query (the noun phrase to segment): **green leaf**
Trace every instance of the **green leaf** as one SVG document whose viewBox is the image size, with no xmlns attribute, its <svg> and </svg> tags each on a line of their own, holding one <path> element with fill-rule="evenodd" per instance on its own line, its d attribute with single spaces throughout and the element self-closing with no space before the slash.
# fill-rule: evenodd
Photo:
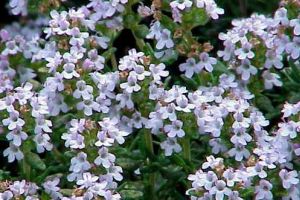
<svg viewBox="0 0 300 200">
<path fill-rule="evenodd" d="M 260 94 L 256 96 L 256 101 L 255 99 L 256 105 L 260 110 L 267 112 L 273 112 L 275 110 L 274 106 L 273 106 L 271 101 L 267 96 Z"/>
<path fill-rule="evenodd" d="M 25 156 L 26 162 L 33 168 L 39 170 L 45 170 L 46 168 L 46 166 L 42 159 L 38 156 L 40 155 L 31 152 L 27 152 Z"/>
<path fill-rule="evenodd" d="M 134 190 L 123 190 L 121 191 L 120 192 L 120 193 L 122 197 L 122 199 L 127 200 L 131 200 L 142 199 L 143 195 L 143 192 Z"/>
<path fill-rule="evenodd" d="M 9 178 L 10 178 L 10 172 L 9 171 L 5 171 L 0 169 L 0 181 L 5 180 Z"/>
<path fill-rule="evenodd" d="M 182 17 L 182 20 L 183 24 L 191 29 L 198 26 L 203 25 L 205 25 L 208 21 L 209 19 L 207 15 L 205 10 L 201 8 L 194 7 L 189 11 L 184 13 Z"/>
<path fill-rule="evenodd" d="M 149 28 L 145 25 L 137 25 L 134 29 L 134 31 L 133 29 L 135 35 L 139 38 L 144 39 L 149 32 Z"/>
<path fill-rule="evenodd" d="M 224 73 L 228 74 L 231 73 L 227 66 L 222 62 L 220 61 L 219 60 L 215 66 L 214 64 L 214 71 L 212 72 L 217 72 Z"/>
</svg>

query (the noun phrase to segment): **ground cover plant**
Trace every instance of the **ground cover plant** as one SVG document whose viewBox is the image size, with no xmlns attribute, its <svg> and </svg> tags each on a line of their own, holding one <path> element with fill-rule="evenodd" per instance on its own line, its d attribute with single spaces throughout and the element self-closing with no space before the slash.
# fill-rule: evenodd
<svg viewBox="0 0 300 200">
<path fill-rule="evenodd" d="M 124 0 L 10 0 L 3 3 L 0 36 L 0 186 L 0 199 L 32 200 L 41 199 L 85 200 L 96 199 L 115 200 L 120 199 L 179 200 L 183 199 L 202 200 L 280 199 L 300 200 L 300 61 L 300 2 L 296 0 L 247 1 L 181 0 L 154 0 L 150 1 Z"/>
</svg>

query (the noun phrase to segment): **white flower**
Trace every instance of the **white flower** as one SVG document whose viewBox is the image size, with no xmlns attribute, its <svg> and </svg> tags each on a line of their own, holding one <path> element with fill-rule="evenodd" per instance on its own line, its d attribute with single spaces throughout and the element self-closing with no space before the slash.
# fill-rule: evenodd
<svg viewBox="0 0 300 200">
<path fill-rule="evenodd" d="M 272 188 L 273 187 L 271 183 L 266 180 L 260 180 L 259 185 L 260 186 L 255 186 L 255 192 L 256 194 L 255 199 L 258 200 L 262 199 L 265 200 L 271 200 L 273 199 L 273 195 L 271 191 L 270 191 Z"/>
<path fill-rule="evenodd" d="M 101 147 L 103 148 L 100 148 L 98 152 L 99 156 L 94 160 L 94 163 L 97 165 L 101 165 L 106 168 L 108 168 L 113 165 L 113 162 L 114 164 L 116 158 L 113 154 L 109 153 L 107 148 L 105 147 Z"/>
<path fill-rule="evenodd" d="M 126 90 L 122 92 L 124 93 L 120 93 L 116 95 L 116 100 L 120 102 L 119 104 L 121 108 L 123 108 L 127 107 L 128 109 L 132 109 L 134 106 L 134 104 L 131 98 L 131 94 L 126 92 L 126 91 Z"/>
<path fill-rule="evenodd" d="M 157 50 L 158 48 L 159 50 L 164 48 L 164 47 L 168 48 L 168 49 L 173 47 L 174 45 L 174 43 L 172 39 L 171 38 L 171 32 L 167 29 L 163 29 L 160 34 L 160 38 L 159 36 L 156 46 Z"/>
<path fill-rule="evenodd" d="M 215 199 L 218 200 L 222 200 L 224 199 L 224 195 L 228 196 L 230 195 L 232 191 L 228 188 L 226 187 L 226 183 L 222 180 L 218 180 L 215 184 L 215 186 L 210 189 L 209 192 L 210 194 L 215 195 Z"/>
<path fill-rule="evenodd" d="M 223 164 L 223 158 L 215 158 L 215 157 L 211 155 L 211 156 L 206 157 L 207 162 L 204 162 L 202 165 L 202 169 L 206 169 L 210 167 L 211 169 L 215 169 L 216 167 L 224 165 Z"/>
<path fill-rule="evenodd" d="M 48 151 L 52 150 L 53 146 L 54 145 L 49 142 L 50 140 L 50 138 L 48 134 L 37 134 L 34 138 L 34 140 L 36 144 L 36 148 L 38 153 L 42 153 L 46 150 Z"/>
<path fill-rule="evenodd" d="M 189 0 L 182 0 L 184 1 L 178 0 L 174 0 L 176 1 L 172 1 L 170 4 L 171 7 L 173 8 L 177 8 L 181 10 L 184 10 L 186 8 L 190 8 L 192 6 L 193 2 Z"/>
<path fill-rule="evenodd" d="M 65 79 L 72 79 L 73 77 L 77 77 L 77 78 L 81 76 L 76 72 L 75 68 L 75 64 L 71 63 L 66 63 L 66 65 L 65 63 L 63 67 L 64 71 L 63 70 L 62 74 Z"/>
<path fill-rule="evenodd" d="M 14 96 L 7 96 L 1 99 L 0 100 L 0 110 L 5 110 L 10 113 L 11 112 L 15 111 L 14 105 L 13 105 L 16 99 Z"/>
<path fill-rule="evenodd" d="M 23 153 L 19 148 L 18 146 L 15 146 L 11 141 L 8 148 L 7 148 L 3 151 L 3 155 L 6 157 L 8 157 L 8 161 L 9 163 L 14 162 L 15 159 L 19 160 L 18 161 L 23 159 L 24 158 L 24 154 Z"/>
<path fill-rule="evenodd" d="M 83 110 L 84 114 L 87 116 L 91 116 L 93 114 L 93 110 L 98 112 L 100 111 L 99 108 L 100 105 L 92 99 L 86 99 L 88 100 L 84 100 L 78 103 L 77 102 L 76 108 L 79 110 Z"/>
<path fill-rule="evenodd" d="M 199 63 L 196 63 L 196 60 L 193 58 L 188 58 L 185 63 L 180 64 L 179 67 L 180 71 L 185 72 L 185 76 L 188 78 L 192 78 L 192 77 L 196 72 L 196 74 L 200 72 L 202 69 L 202 68 Z"/>
<path fill-rule="evenodd" d="M 287 9 L 283 7 L 280 8 L 275 12 L 274 17 L 275 21 L 279 21 L 277 22 L 280 23 L 285 26 L 289 25 L 289 20 L 287 14 Z"/>
<path fill-rule="evenodd" d="M 247 42 L 242 42 L 242 47 L 234 51 L 235 55 L 239 56 L 238 57 L 238 59 L 243 60 L 248 59 L 246 58 L 250 59 L 254 58 L 255 55 L 253 51 L 251 51 L 252 47 L 251 43 L 250 43 L 246 41 Z"/>
<path fill-rule="evenodd" d="M 64 140 L 66 140 L 65 142 L 65 146 L 68 147 L 75 149 L 83 149 L 85 146 L 84 140 L 84 136 L 81 135 L 81 134 L 74 132 L 76 133 L 72 132 L 74 133 L 62 133 L 64 134 L 60 137 Z"/>
<path fill-rule="evenodd" d="M 131 93 L 139 91 L 141 88 L 141 86 L 136 82 L 138 82 L 137 77 L 136 75 L 130 74 L 127 79 L 127 82 L 120 84 L 120 87 L 126 91 L 126 92 L 131 94 Z"/>
<path fill-rule="evenodd" d="M 160 144 L 161 148 L 165 151 L 165 155 L 167 156 L 171 156 L 173 153 L 174 152 L 178 153 L 179 152 L 182 150 L 181 146 L 178 144 L 176 139 L 174 138 L 167 138 L 165 141 Z"/>
<path fill-rule="evenodd" d="M 18 128 L 22 128 L 25 124 L 25 121 L 23 119 L 19 118 L 19 112 L 15 111 L 13 111 L 9 113 L 9 118 L 3 119 L 2 122 L 4 126 L 8 126 L 9 131 L 10 130 L 13 130 Z"/>
<path fill-rule="evenodd" d="M 162 114 L 161 115 L 162 119 L 169 119 L 171 121 L 175 121 L 177 118 L 176 111 L 175 107 L 176 107 L 174 103 L 170 103 L 166 106 L 163 106 L 159 108 L 158 112 Z"/>
<path fill-rule="evenodd" d="M 145 37 L 147 38 L 150 39 L 153 39 L 154 38 L 158 40 L 161 36 L 161 26 L 159 21 L 157 21 L 151 25 L 149 34 Z"/>
<path fill-rule="evenodd" d="M 236 161 L 242 161 L 244 157 L 245 159 L 249 158 L 250 154 L 249 150 L 246 149 L 244 145 L 237 143 L 239 144 L 235 144 L 235 147 L 229 150 L 228 153 L 232 158 L 234 156 Z"/>
<path fill-rule="evenodd" d="M 28 13 L 27 7 L 28 1 L 26 0 L 10 0 L 9 5 L 11 9 L 11 11 L 13 15 L 17 15 L 21 14 L 22 16 L 26 16 Z"/>
<path fill-rule="evenodd" d="M 233 187 L 235 183 L 235 182 L 239 181 L 239 180 L 236 175 L 235 171 L 231 168 L 228 168 L 230 169 L 225 170 L 223 174 L 223 176 L 226 180 L 226 182 L 229 187 Z"/>
<path fill-rule="evenodd" d="M 300 34 L 300 19 L 299 18 L 297 19 L 292 19 L 290 22 L 290 26 L 293 27 L 294 27 L 294 32 L 293 30 L 294 35 L 299 36 Z"/>
<path fill-rule="evenodd" d="M 88 188 L 94 185 L 95 183 L 99 178 L 100 177 L 90 174 L 92 173 L 87 172 L 85 173 L 83 173 L 82 178 L 83 179 L 77 180 L 76 184 L 77 182 L 77 185 L 80 185 L 80 188 Z"/>
<path fill-rule="evenodd" d="M 60 180 L 59 178 L 54 178 L 53 180 L 49 180 L 45 182 L 42 184 L 44 188 L 46 193 L 48 193 L 51 197 L 53 199 L 62 199 L 63 196 L 62 195 L 59 191 L 60 189 L 57 185 L 59 184 Z"/>
<path fill-rule="evenodd" d="M 282 169 L 279 173 L 280 179 L 281 177 L 283 187 L 286 189 L 292 188 L 290 187 L 293 185 L 297 185 L 299 182 L 298 174 L 297 171 L 294 170 L 289 172 L 285 169 Z"/>
<path fill-rule="evenodd" d="M 106 133 L 104 131 L 100 131 L 100 133 L 99 131 L 97 135 L 98 141 L 94 144 L 99 147 L 106 146 L 112 146 L 113 142 L 114 144 L 114 139 L 108 137 Z"/>
<path fill-rule="evenodd" d="M 186 96 L 182 95 L 176 98 L 176 102 L 177 106 L 175 108 L 176 110 L 186 112 L 191 112 L 191 110 L 195 108 L 195 105 L 194 104 L 190 104 L 188 101 L 188 98 Z"/>
<path fill-rule="evenodd" d="M 249 60 L 248 59 L 242 60 L 241 65 L 237 67 L 236 71 L 240 76 L 241 74 L 242 80 L 246 81 L 249 80 L 251 75 L 255 75 L 257 72 L 258 71 L 256 67 L 252 66 Z"/>
<path fill-rule="evenodd" d="M 272 89 L 274 85 L 275 86 L 280 87 L 284 84 L 280 81 L 280 77 L 279 75 L 274 73 L 270 73 L 269 71 L 264 71 L 262 75 L 262 76 L 264 79 L 264 83 L 265 89 Z"/>
<path fill-rule="evenodd" d="M 211 66 L 217 64 L 217 59 L 212 57 L 209 57 L 209 54 L 205 52 L 204 52 L 200 54 L 199 57 L 200 60 L 198 64 L 199 64 L 200 69 L 201 71 L 204 67 L 208 72 L 212 72 L 213 70 L 213 66 Z"/>
<path fill-rule="evenodd" d="M 9 188 L 13 193 L 14 195 L 19 196 L 25 193 L 26 188 L 26 184 L 25 180 L 21 180 L 23 181 L 15 181 L 11 186 L 10 184 Z"/>
<path fill-rule="evenodd" d="M 233 144 L 237 144 L 239 143 L 243 145 L 248 145 L 246 144 L 252 140 L 252 139 L 251 135 L 248 134 L 244 128 L 239 128 L 241 129 L 237 129 L 234 131 L 235 133 L 230 139 L 230 140 Z"/>
<path fill-rule="evenodd" d="M 22 141 L 26 140 L 28 136 L 26 133 L 19 128 L 18 128 L 16 129 L 15 129 L 9 132 L 6 136 L 7 140 L 12 141 L 12 143 L 16 146 L 20 146 L 22 143 Z"/>
<path fill-rule="evenodd" d="M 166 125 L 164 128 L 164 129 L 166 132 L 168 136 L 168 137 L 175 138 L 173 137 L 178 137 L 180 138 L 184 136 L 185 134 L 186 133 L 182 130 L 183 122 L 179 120 L 174 120 L 176 121 L 173 121 L 171 125 Z"/>
<path fill-rule="evenodd" d="M 164 70 L 165 69 L 165 65 L 163 63 L 156 65 L 152 64 L 151 63 L 149 68 L 151 72 L 154 82 L 159 84 L 160 82 L 161 84 L 161 77 L 167 77 L 169 74 L 169 72 Z"/>
<path fill-rule="evenodd" d="M 86 84 L 86 82 L 82 80 L 81 80 L 76 83 L 76 85 L 77 89 L 73 92 L 73 96 L 78 99 L 82 97 L 85 100 L 92 98 L 93 88 L 92 86 Z"/>
<path fill-rule="evenodd" d="M 298 130 L 298 128 L 300 124 L 299 122 L 290 121 L 286 123 L 279 123 L 279 128 L 278 133 L 283 136 L 288 136 L 292 139 L 296 138 Z"/>
</svg>

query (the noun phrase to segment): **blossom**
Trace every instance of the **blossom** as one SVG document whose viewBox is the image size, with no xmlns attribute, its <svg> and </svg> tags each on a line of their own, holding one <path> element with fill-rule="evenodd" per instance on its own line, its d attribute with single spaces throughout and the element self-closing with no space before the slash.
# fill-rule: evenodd
<svg viewBox="0 0 300 200">
<path fill-rule="evenodd" d="M 24 154 L 23 153 L 19 148 L 19 147 L 15 145 L 11 142 L 10 143 L 8 148 L 7 148 L 3 151 L 3 155 L 6 157 L 8 157 L 8 161 L 9 163 L 14 162 L 15 159 L 19 160 L 18 161 L 23 159 L 24 158 Z"/>
<path fill-rule="evenodd" d="M 298 175 L 297 171 L 293 170 L 294 171 L 290 171 L 290 172 L 285 169 L 282 169 L 279 173 L 280 179 L 281 177 L 283 187 L 286 189 L 287 189 L 291 188 L 292 185 L 295 185 L 299 183 Z"/>
<path fill-rule="evenodd" d="M 173 122 L 174 121 L 177 119 L 176 111 L 175 107 L 177 106 L 173 103 L 169 103 L 167 106 L 163 106 L 159 108 L 158 112 L 161 114 L 161 118 L 164 119 L 168 119 Z"/>
<path fill-rule="evenodd" d="M 188 98 L 183 95 L 179 96 L 176 100 L 176 102 L 177 106 L 175 108 L 176 110 L 186 112 L 191 112 L 191 109 L 194 109 L 195 105 L 194 104 L 190 104 L 188 101 Z"/>
<path fill-rule="evenodd" d="M 223 9 L 218 7 L 214 0 L 196 0 L 196 6 L 199 8 L 205 8 L 206 11 L 209 16 L 213 19 L 218 19 L 220 14 L 221 15 L 224 14 L 224 10 Z"/>
<path fill-rule="evenodd" d="M 228 153 L 229 155 L 233 157 L 234 156 L 236 161 L 242 161 L 244 157 L 245 158 L 247 159 L 250 155 L 249 149 L 248 151 L 243 145 L 238 143 L 239 144 L 235 144 L 235 147 L 229 150 Z"/>
<path fill-rule="evenodd" d="M 21 195 L 25 193 L 25 184 L 26 184 L 25 180 L 21 180 L 23 181 L 15 181 L 11 186 L 10 184 L 9 188 L 13 193 L 13 194 L 17 196 Z"/>
<path fill-rule="evenodd" d="M 223 176 L 226 180 L 226 184 L 230 187 L 234 186 L 235 182 L 239 181 L 239 180 L 236 175 L 236 174 L 232 168 L 228 168 L 230 169 L 225 170 L 223 174 Z"/>
<path fill-rule="evenodd" d="M 279 21 L 277 22 L 280 23 L 285 26 L 287 26 L 289 24 L 289 20 L 287 14 L 287 9 L 283 7 L 281 8 L 280 8 L 275 12 L 274 17 L 275 21 Z"/>
<path fill-rule="evenodd" d="M 224 43 L 225 49 L 223 51 L 221 50 L 218 51 L 217 54 L 219 57 L 223 58 L 224 61 L 229 61 L 233 56 L 235 48 L 235 46 L 231 41 L 227 40 Z"/>
<path fill-rule="evenodd" d="M 62 133 L 64 134 L 60 137 L 64 140 L 66 140 L 65 142 L 65 146 L 68 147 L 75 149 L 83 149 L 85 146 L 84 140 L 84 136 L 80 135 L 82 134 L 76 133 L 72 132 L 74 133 Z"/>
<path fill-rule="evenodd" d="M 122 92 L 124 93 L 120 93 L 116 95 L 116 100 L 120 102 L 119 104 L 121 107 L 122 108 L 128 107 L 126 108 L 131 109 L 134 107 L 134 104 L 131 98 L 131 94 L 126 92 L 126 91 L 126 90 Z"/>
<path fill-rule="evenodd" d="M 28 135 L 23 131 L 19 128 L 18 128 L 16 129 L 15 129 L 9 132 L 6 136 L 7 140 L 12 141 L 12 145 L 13 143 L 15 146 L 19 146 L 23 143 L 21 142 L 25 140 L 28 138 Z"/>
<path fill-rule="evenodd" d="M 174 138 L 167 138 L 165 141 L 160 144 L 161 147 L 164 151 L 166 156 L 171 156 L 173 153 L 174 152 L 178 153 L 179 152 L 182 150 L 181 146 L 178 144 L 176 139 Z"/>
<path fill-rule="evenodd" d="M 186 8 L 190 8 L 192 6 L 193 2 L 189 0 L 182 0 L 184 1 L 174 0 L 176 1 L 172 1 L 170 4 L 171 7 L 173 8 L 177 8 L 181 10 L 184 10 Z"/>
<path fill-rule="evenodd" d="M 231 194 L 231 190 L 230 189 L 226 187 L 226 183 L 222 180 L 218 180 L 215 184 L 215 186 L 210 189 L 209 192 L 210 194 L 215 195 L 216 199 L 217 200 L 223 200 L 224 196 L 225 195 L 229 196 Z"/>
<path fill-rule="evenodd" d="M 176 137 L 182 137 L 186 134 L 185 133 L 182 129 L 183 122 L 179 120 L 174 120 L 176 121 L 173 121 L 171 125 L 166 125 L 164 128 L 164 129 L 167 133 L 168 137 L 172 137 L 171 138 L 178 136 Z"/>
<path fill-rule="evenodd" d="M 151 25 L 149 34 L 146 37 L 146 38 L 151 39 L 156 38 L 154 39 L 159 39 L 161 36 L 161 25 L 159 21 L 157 21 Z"/>
<path fill-rule="evenodd" d="M 98 152 L 99 156 L 94 160 L 94 163 L 97 165 L 101 165 L 106 168 L 108 168 L 114 163 L 116 158 L 115 157 L 113 154 L 109 153 L 107 148 L 105 147 L 101 147 L 103 148 L 100 148 Z"/>
<path fill-rule="evenodd" d="M 4 126 L 8 126 L 9 131 L 10 130 L 13 130 L 18 128 L 22 128 L 25 124 L 25 121 L 23 119 L 19 118 L 19 112 L 15 111 L 13 111 L 9 113 L 9 118 L 3 119 L 2 122 Z"/>
<path fill-rule="evenodd" d="M 59 184 L 60 180 L 59 178 L 54 178 L 53 180 L 49 180 L 43 183 L 43 188 L 44 186 L 45 192 L 46 192 L 52 197 L 50 198 L 56 199 L 60 199 L 62 198 L 62 194 L 58 191 L 61 189 L 57 186 Z"/>
<path fill-rule="evenodd" d="M 27 0 L 10 0 L 9 5 L 11 7 L 11 11 L 14 15 L 18 15 L 21 14 L 22 16 L 26 16 L 28 14 L 27 5 L 28 4 Z"/>
<path fill-rule="evenodd" d="M 87 100 L 91 98 L 92 96 L 93 91 L 93 87 L 89 85 L 87 85 L 85 81 L 81 80 L 76 83 L 76 85 L 77 89 L 73 92 L 73 96 L 78 99 L 82 97 L 85 100 Z"/>
<path fill-rule="evenodd" d="M 99 104 L 96 102 L 91 98 L 89 99 L 87 99 L 82 101 L 78 103 L 77 102 L 76 108 L 79 110 L 83 110 L 84 114 L 88 116 L 91 116 L 93 114 L 93 110 L 98 112 L 100 111 L 99 108 Z"/>
<path fill-rule="evenodd" d="M 77 185 L 80 185 L 80 188 L 88 188 L 94 185 L 94 184 L 98 179 L 99 177 L 96 176 L 91 174 L 92 173 L 86 172 L 88 173 L 83 173 L 82 179 L 78 180 L 77 181 Z"/>
<path fill-rule="evenodd" d="M 279 75 L 274 73 L 270 73 L 269 71 L 264 71 L 262 75 L 262 76 L 264 79 L 264 85 L 265 89 L 272 89 L 274 85 L 275 86 L 280 87 L 284 84 L 280 81 L 280 77 Z"/>
<path fill-rule="evenodd" d="M 37 134 L 34 138 L 34 140 L 36 144 L 36 148 L 38 153 L 42 153 L 46 150 L 48 151 L 52 150 L 53 146 L 54 145 L 49 142 L 50 138 L 48 134 Z"/>
<path fill-rule="evenodd" d="M 255 186 L 255 192 L 256 194 L 255 199 L 259 200 L 260 199 L 271 199 L 269 200 L 273 199 L 273 195 L 271 191 L 270 191 L 272 188 L 273 187 L 271 183 L 266 180 L 260 180 L 259 185 L 260 186 Z"/>
<path fill-rule="evenodd" d="M 169 72 L 164 70 L 165 69 L 165 65 L 161 63 L 162 64 L 157 65 L 151 64 L 149 67 L 150 70 L 154 81 L 156 83 L 161 83 L 161 77 L 167 77 L 169 74 Z"/>
<path fill-rule="evenodd" d="M 268 50 L 266 53 L 266 60 L 264 66 L 265 68 L 269 69 L 273 66 L 278 69 L 281 69 L 283 66 L 282 59 L 283 59 L 282 55 L 277 53 L 276 51 L 272 50 Z"/>
<path fill-rule="evenodd" d="M 246 81 L 249 80 L 251 75 L 255 75 L 257 72 L 257 68 L 251 65 L 250 61 L 247 59 L 243 60 L 242 59 L 241 65 L 237 67 L 237 69 L 236 70 L 239 75 L 241 75 L 242 80 Z"/>
<path fill-rule="evenodd" d="M 139 86 L 137 82 L 138 81 L 136 76 L 131 74 L 130 76 L 129 74 L 127 81 L 129 81 L 121 84 L 120 83 L 120 87 L 126 91 L 127 93 L 131 93 L 139 91 L 141 88 L 140 84 Z"/>
<path fill-rule="evenodd" d="M 290 121 L 286 123 L 279 123 L 279 128 L 278 133 L 282 135 L 283 136 L 288 136 L 292 139 L 296 137 L 297 135 L 299 124 L 299 122 L 297 123 L 293 121 Z"/>
<path fill-rule="evenodd" d="M 63 65 L 64 72 L 63 70 L 62 74 L 65 79 L 72 79 L 73 77 L 77 77 L 77 78 L 81 76 L 76 72 L 75 68 L 75 64 L 71 63 L 67 63 Z"/>
<path fill-rule="evenodd" d="M 265 167 L 259 163 L 256 163 L 255 166 L 249 167 L 247 169 L 248 174 L 251 176 L 256 176 L 258 175 L 261 179 L 262 177 L 262 179 L 267 177 L 267 173 L 266 172 L 263 168 Z"/>
<path fill-rule="evenodd" d="M 210 167 L 211 169 L 215 169 L 216 167 L 224 165 L 223 164 L 223 158 L 215 158 L 215 157 L 211 155 L 211 156 L 206 157 L 207 162 L 204 162 L 202 165 L 202 169 L 206 169 Z"/>
<path fill-rule="evenodd" d="M 290 22 L 290 26 L 293 27 L 294 27 L 294 31 L 293 32 L 295 36 L 296 34 L 296 36 L 300 35 L 300 20 L 298 19 L 292 19 Z"/>
<path fill-rule="evenodd" d="M 0 100 L 0 110 L 5 110 L 10 113 L 11 112 L 15 111 L 14 105 L 13 105 L 16 99 L 14 96 L 7 96 L 1 99 Z"/>
<path fill-rule="evenodd" d="M 99 131 L 101 132 L 98 132 L 97 136 L 98 140 L 95 144 L 95 145 L 100 147 L 105 146 L 112 146 L 114 142 L 114 139 L 107 136 L 107 135 L 108 134 L 103 131 Z"/>
<path fill-rule="evenodd" d="M 188 58 L 185 63 L 180 64 L 179 67 L 180 71 L 185 72 L 185 76 L 188 78 L 191 78 L 195 73 L 199 73 L 201 70 L 202 69 L 200 65 L 196 61 L 194 58 Z"/>
<path fill-rule="evenodd" d="M 205 68 L 208 72 L 212 72 L 213 70 L 213 66 L 211 66 L 217 64 L 217 60 L 215 58 L 211 57 L 209 57 L 208 53 L 204 52 L 200 54 L 199 57 L 200 61 L 199 62 L 199 66 L 201 69 Z"/>
<path fill-rule="evenodd" d="M 288 42 L 290 43 L 286 44 L 286 48 L 285 48 L 287 53 L 290 54 L 291 58 L 296 59 L 300 57 L 300 37 L 294 37 L 292 42 Z"/>
<path fill-rule="evenodd" d="M 172 39 L 171 38 L 171 32 L 167 29 L 163 29 L 160 34 L 160 36 L 157 42 L 156 47 L 156 48 L 160 50 L 161 49 L 165 48 L 164 47 L 168 48 L 172 48 L 174 45 L 174 43 Z"/>
</svg>

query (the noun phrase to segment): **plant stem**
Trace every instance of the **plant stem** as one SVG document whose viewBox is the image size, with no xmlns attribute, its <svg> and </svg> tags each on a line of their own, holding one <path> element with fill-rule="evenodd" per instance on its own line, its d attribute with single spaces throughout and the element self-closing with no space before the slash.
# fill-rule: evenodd
<svg viewBox="0 0 300 200">
<path fill-rule="evenodd" d="M 189 137 L 185 136 L 187 137 L 184 137 L 182 141 L 183 153 L 184 159 L 189 160 L 187 161 L 191 161 L 191 154 L 190 141 Z"/>
<path fill-rule="evenodd" d="M 143 51 L 145 44 L 144 40 L 137 37 L 133 31 L 132 32 L 132 33 L 136 41 L 136 44 L 139 49 L 139 50 Z"/>
<path fill-rule="evenodd" d="M 154 152 L 153 145 L 152 135 L 151 132 L 147 131 L 145 131 L 144 139 L 145 139 L 146 148 L 148 152 L 147 153 L 149 154 L 150 158 L 154 156 Z"/>
<path fill-rule="evenodd" d="M 118 65 L 115 54 L 113 53 L 111 56 L 111 62 L 113 69 L 114 70 L 118 70 Z"/>
<path fill-rule="evenodd" d="M 22 165 L 21 163 L 24 175 L 27 180 L 32 180 L 30 179 L 31 177 L 31 168 L 27 163 L 25 159 L 27 158 L 25 158 L 21 161 Z"/>
<path fill-rule="evenodd" d="M 147 160 L 147 164 L 151 164 L 150 163 L 154 156 L 153 142 L 152 135 L 150 131 L 145 131 L 144 134 L 145 143 L 146 147 L 147 153 L 149 156 L 149 158 Z M 151 173 L 150 172 L 148 181 L 149 185 L 149 198 L 151 198 L 151 200 L 155 200 L 155 173 Z M 146 177 L 148 177 L 147 175 Z"/>
</svg>

